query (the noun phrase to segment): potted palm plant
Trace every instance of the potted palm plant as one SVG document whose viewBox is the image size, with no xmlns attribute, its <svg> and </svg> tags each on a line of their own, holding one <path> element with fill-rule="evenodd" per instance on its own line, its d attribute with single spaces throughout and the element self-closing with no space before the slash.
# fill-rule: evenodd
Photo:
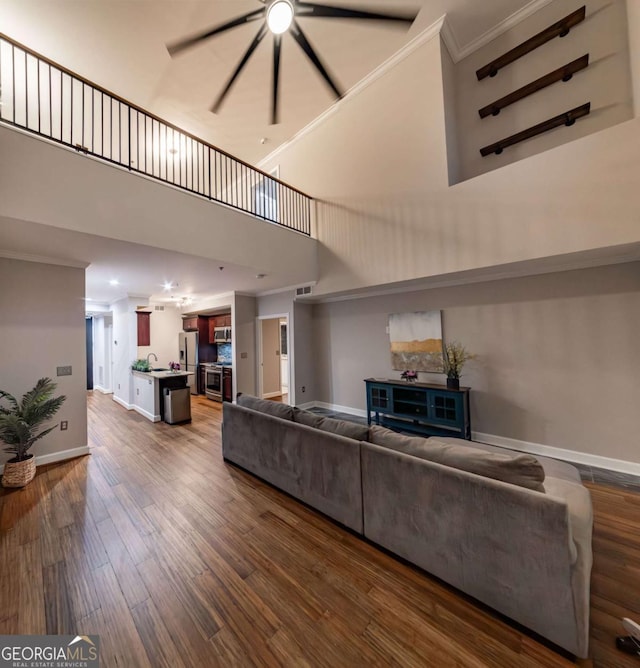
<svg viewBox="0 0 640 668">
<path fill-rule="evenodd" d="M 20 402 L 12 395 L 5 391 L 0 390 L 0 400 L 5 399 L 10 407 L 0 406 L 0 438 L 7 446 L 4 451 L 14 455 L 5 465 L 2 480 L 3 487 L 24 487 L 34 478 L 36 469 L 34 455 L 28 452 L 35 442 L 39 440 L 55 429 L 56 425 L 41 430 L 44 423 L 54 416 L 66 399 L 64 395 L 52 397 L 56 384 L 49 378 L 40 378 L 33 389 L 24 394 Z"/>
<path fill-rule="evenodd" d="M 466 362 L 476 357 L 467 351 L 465 347 L 458 341 L 452 341 L 445 346 L 444 355 L 444 371 L 447 376 L 447 387 L 453 389 L 459 389 L 459 380 L 462 369 Z"/>
</svg>

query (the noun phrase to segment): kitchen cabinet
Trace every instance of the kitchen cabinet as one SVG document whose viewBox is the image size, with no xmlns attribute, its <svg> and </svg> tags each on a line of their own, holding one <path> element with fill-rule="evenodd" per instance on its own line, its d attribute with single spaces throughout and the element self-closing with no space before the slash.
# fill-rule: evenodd
<svg viewBox="0 0 640 668">
<path fill-rule="evenodd" d="M 232 390 L 232 368 L 223 368 L 223 401 L 231 402 L 233 401 Z"/>
<path fill-rule="evenodd" d="M 211 344 L 215 343 L 214 336 L 215 327 L 217 326 L 216 321 L 216 317 L 213 316 L 209 318 L 208 329 L 208 340 L 210 344 Z"/>
<path fill-rule="evenodd" d="M 137 346 L 150 346 L 150 319 L 151 311 L 137 311 Z"/>
<path fill-rule="evenodd" d="M 209 335 L 208 339 L 210 344 L 216 343 L 214 336 L 215 329 L 224 327 L 231 328 L 231 313 L 228 314 L 210 316 L 209 321 L 209 327 L 208 329 Z"/>
<path fill-rule="evenodd" d="M 198 316 L 191 316 L 183 318 L 183 331 L 198 331 Z"/>
<path fill-rule="evenodd" d="M 138 412 L 149 419 L 155 422 L 160 420 L 160 416 L 159 403 L 154 383 L 154 379 L 150 377 L 133 374 L 133 407 Z"/>
</svg>

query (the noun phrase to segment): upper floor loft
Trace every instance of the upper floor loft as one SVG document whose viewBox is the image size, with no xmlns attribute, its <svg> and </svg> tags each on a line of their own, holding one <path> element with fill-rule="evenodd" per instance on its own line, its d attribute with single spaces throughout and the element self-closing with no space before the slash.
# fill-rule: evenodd
<svg viewBox="0 0 640 668">
<path fill-rule="evenodd" d="M 316 241 L 311 237 L 314 203 L 308 196 L 274 177 L 187 133 L 0 34 L 0 142 L 3 158 L 0 174 L 0 218 L 26 221 L 186 253 L 252 269 L 254 273 L 279 275 L 278 285 L 295 285 L 316 280 Z"/>
</svg>

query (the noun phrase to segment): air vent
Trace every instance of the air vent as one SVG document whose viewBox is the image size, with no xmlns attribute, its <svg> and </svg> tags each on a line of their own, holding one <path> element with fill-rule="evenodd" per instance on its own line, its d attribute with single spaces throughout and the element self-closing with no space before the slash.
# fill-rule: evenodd
<svg viewBox="0 0 640 668">
<path fill-rule="evenodd" d="M 300 287 L 296 289 L 296 296 L 298 296 L 307 295 L 312 293 L 312 286 L 303 286 L 305 287 Z"/>
<path fill-rule="evenodd" d="M 162 305 L 155 305 L 154 307 L 156 311 L 164 311 L 165 309 L 166 308 Z"/>
</svg>

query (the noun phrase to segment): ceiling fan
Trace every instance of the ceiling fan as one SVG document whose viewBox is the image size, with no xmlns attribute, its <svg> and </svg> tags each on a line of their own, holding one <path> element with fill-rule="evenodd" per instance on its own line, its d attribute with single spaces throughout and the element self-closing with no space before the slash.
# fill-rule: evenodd
<svg viewBox="0 0 640 668">
<path fill-rule="evenodd" d="M 279 113 L 279 84 L 282 35 L 289 32 L 339 100 L 344 94 L 329 73 L 298 23 L 297 18 L 314 18 L 365 19 L 379 21 L 411 24 L 418 14 L 380 13 L 318 4 L 301 0 L 259 0 L 264 6 L 217 26 L 167 46 L 168 51 L 172 57 L 221 33 L 253 21 L 262 21 L 259 30 L 212 106 L 210 111 L 217 113 L 231 88 L 264 37 L 271 31 L 273 38 L 273 77 L 271 115 L 272 124 L 278 123 Z"/>
</svg>

